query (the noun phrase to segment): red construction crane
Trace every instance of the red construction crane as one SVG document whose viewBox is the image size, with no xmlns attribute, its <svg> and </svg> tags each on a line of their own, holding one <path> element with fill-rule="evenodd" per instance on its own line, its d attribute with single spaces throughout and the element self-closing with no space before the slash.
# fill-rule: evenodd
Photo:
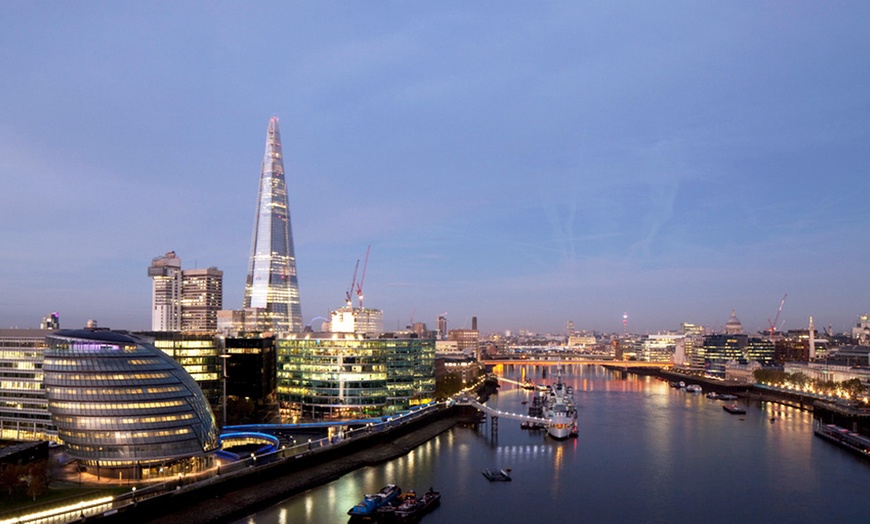
<svg viewBox="0 0 870 524">
<path fill-rule="evenodd" d="M 775 341 L 777 325 L 787 296 L 787 292 L 783 297 L 780 304 L 775 318 L 772 323 L 768 318 L 769 327 L 770 331 L 771 341 L 775 347 Z"/>
<path fill-rule="evenodd" d="M 363 270 L 359 283 L 357 285 L 356 291 L 358 298 L 359 304 L 359 308 L 362 309 L 363 307 L 363 287 L 366 273 L 370 250 L 370 244 L 367 248 Z"/>
</svg>

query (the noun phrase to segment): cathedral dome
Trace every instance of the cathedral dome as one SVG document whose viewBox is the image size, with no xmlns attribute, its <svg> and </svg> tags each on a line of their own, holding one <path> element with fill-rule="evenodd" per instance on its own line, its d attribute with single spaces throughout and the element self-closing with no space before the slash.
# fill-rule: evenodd
<svg viewBox="0 0 870 524">
<path fill-rule="evenodd" d="M 740 321 L 736 316 L 735 312 L 732 308 L 731 317 L 727 322 L 725 328 L 726 334 L 742 334 L 743 330 L 742 325 Z"/>
</svg>

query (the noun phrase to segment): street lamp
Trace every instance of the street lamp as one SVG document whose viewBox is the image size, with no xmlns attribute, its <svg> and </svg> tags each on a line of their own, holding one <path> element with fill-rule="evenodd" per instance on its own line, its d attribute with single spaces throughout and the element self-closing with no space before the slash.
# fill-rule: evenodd
<svg viewBox="0 0 870 524">
<path fill-rule="evenodd" d="M 218 356 L 223 360 L 222 371 L 223 393 L 223 399 L 222 406 L 223 414 L 222 427 L 226 427 L 227 419 L 227 381 L 228 377 L 227 370 L 227 361 L 231 355 L 226 353 L 226 348 L 224 348 L 224 352 Z"/>
</svg>

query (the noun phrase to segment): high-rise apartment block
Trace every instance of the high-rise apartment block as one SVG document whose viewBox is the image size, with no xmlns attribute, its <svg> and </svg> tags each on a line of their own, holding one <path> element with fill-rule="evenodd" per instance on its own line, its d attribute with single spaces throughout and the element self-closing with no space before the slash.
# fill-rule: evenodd
<svg viewBox="0 0 870 524">
<path fill-rule="evenodd" d="M 47 330 L 56 330 L 60 328 L 59 323 L 59 315 L 57 312 L 53 312 L 42 319 L 40 329 Z"/>
<path fill-rule="evenodd" d="M 181 302 L 181 326 L 183 331 L 204 332 L 213 332 L 217 330 L 217 314 L 222 308 L 222 282 L 223 272 L 215 267 L 204 269 L 188 269 L 182 271 Z"/>
<path fill-rule="evenodd" d="M 257 207 L 254 224 L 251 252 L 244 299 L 244 309 L 261 308 L 266 318 L 266 330 L 277 333 L 301 332 L 303 327 L 297 279 L 296 264 L 289 209 L 278 118 L 272 117 L 268 126 L 265 153 L 261 168 Z"/>
<path fill-rule="evenodd" d="M 148 276 L 152 278 L 152 331 L 179 331 L 181 327 L 181 261 L 173 250 L 163 256 L 154 258 L 148 270 Z"/>
<path fill-rule="evenodd" d="M 217 314 L 222 308 L 222 282 L 223 272 L 214 267 L 206 269 L 181 269 L 181 260 L 173 250 L 163 256 L 154 258 L 147 274 L 152 278 L 152 331 L 161 332 L 213 332 L 217 330 Z"/>
<path fill-rule="evenodd" d="M 446 340 L 448 335 L 447 322 L 447 318 L 443 315 L 439 315 L 436 319 L 437 328 L 438 340 Z"/>
</svg>

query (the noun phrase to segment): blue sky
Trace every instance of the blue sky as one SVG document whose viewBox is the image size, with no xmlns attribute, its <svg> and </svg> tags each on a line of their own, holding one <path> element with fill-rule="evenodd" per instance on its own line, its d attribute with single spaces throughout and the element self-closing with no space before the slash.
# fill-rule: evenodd
<svg viewBox="0 0 870 524">
<path fill-rule="evenodd" d="M 118 330 L 150 327 L 150 282 L 145 272 L 152 258 L 175 249 L 185 268 L 217 266 L 224 271 L 225 308 L 241 307 L 266 127 L 272 114 L 280 118 L 304 319 L 308 321 L 341 304 L 357 260 L 372 248 L 365 284 L 366 306 L 383 308 L 387 329 L 447 312 L 451 328 L 467 326 L 476 314 L 482 331 L 562 331 L 569 319 L 580 329 L 621 330 L 622 312 L 628 312 L 630 331 L 674 330 L 683 321 L 722 327 L 734 308 L 747 330 L 766 328 L 785 292 L 784 329 L 804 327 L 812 314 L 818 325 L 847 330 L 870 305 L 868 210 L 870 148 L 870 4 L 863 2 L 377 2 L 257 3 L 253 6 L 214 2 L 6 2 L 0 23 L 0 327 L 35 327 L 48 312 L 59 311 L 63 327 L 80 327 L 88 318 Z"/>
</svg>

